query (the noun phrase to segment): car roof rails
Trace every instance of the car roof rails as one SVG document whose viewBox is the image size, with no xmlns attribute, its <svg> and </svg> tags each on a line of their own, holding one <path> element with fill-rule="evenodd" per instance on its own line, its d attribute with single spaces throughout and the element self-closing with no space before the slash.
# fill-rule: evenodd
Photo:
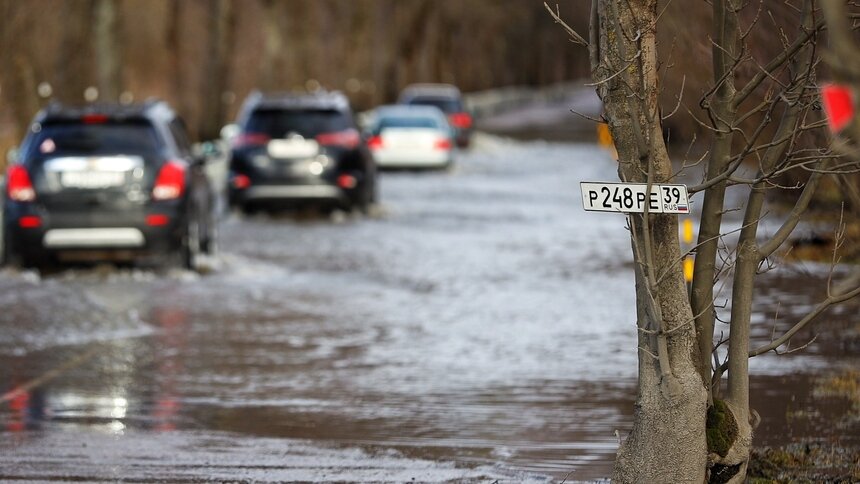
<svg viewBox="0 0 860 484">
<path fill-rule="evenodd" d="M 291 91 L 285 92 L 270 92 L 264 93 L 256 91 L 251 94 L 246 102 L 254 106 L 258 106 L 276 108 L 301 108 L 306 107 L 311 108 L 316 107 L 332 109 L 345 110 L 349 109 L 349 99 L 340 91 L 317 90 L 312 92 Z"/>
<path fill-rule="evenodd" d="M 51 101 L 37 116 L 37 120 L 63 119 L 68 120 L 78 118 L 90 114 L 103 114 L 115 118 L 140 118 L 147 117 L 163 119 L 168 119 L 176 115 L 166 102 L 160 99 L 152 97 L 140 103 L 133 103 L 125 104 L 110 102 L 97 102 L 81 104 L 67 104 L 57 101 Z"/>
</svg>

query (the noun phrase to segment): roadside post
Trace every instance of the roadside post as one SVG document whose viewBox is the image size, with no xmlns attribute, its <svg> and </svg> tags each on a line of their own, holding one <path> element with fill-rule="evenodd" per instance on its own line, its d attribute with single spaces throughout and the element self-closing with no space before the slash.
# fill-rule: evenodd
<svg viewBox="0 0 860 484">
<path fill-rule="evenodd" d="M 681 230 L 681 239 L 683 247 L 687 254 L 684 258 L 683 265 L 683 270 L 685 281 L 688 285 L 688 291 L 690 290 L 694 272 L 694 257 L 690 251 L 693 247 L 694 241 L 694 224 L 691 218 L 686 218 L 682 221 Z"/>
</svg>

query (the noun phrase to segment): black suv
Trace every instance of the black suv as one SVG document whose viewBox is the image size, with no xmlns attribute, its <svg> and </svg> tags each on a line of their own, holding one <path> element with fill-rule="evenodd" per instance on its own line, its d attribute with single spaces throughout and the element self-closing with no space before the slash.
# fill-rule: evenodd
<svg viewBox="0 0 860 484">
<path fill-rule="evenodd" d="M 245 102 L 238 116 L 238 133 L 232 139 L 230 186 L 230 199 L 232 204 L 248 212 L 258 208 L 269 208 L 287 205 L 310 204 L 347 209 L 357 208 L 365 212 L 376 199 L 376 168 L 365 142 L 356 126 L 347 98 L 339 92 L 264 94 L 255 91 Z"/>
<path fill-rule="evenodd" d="M 216 220 L 212 213 L 213 193 L 203 170 L 204 158 L 193 154 L 183 122 L 164 102 L 151 101 L 136 105 L 94 105 L 72 107 L 54 104 L 38 113 L 7 172 L 4 211 L 4 254 L 6 262 L 32 266 L 43 266 L 55 261 L 155 259 L 160 263 L 180 263 L 194 269 L 196 255 L 213 249 Z"/>
<path fill-rule="evenodd" d="M 466 109 L 460 90 L 455 86 L 448 84 L 419 83 L 410 85 L 402 90 L 398 99 L 398 104 L 415 105 L 427 105 L 437 107 L 448 117 L 449 123 L 453 129 L 453 134 L 458 147 L 466 148 L 470 145 L 473 128 L 473 118 Z"/>
</svg>

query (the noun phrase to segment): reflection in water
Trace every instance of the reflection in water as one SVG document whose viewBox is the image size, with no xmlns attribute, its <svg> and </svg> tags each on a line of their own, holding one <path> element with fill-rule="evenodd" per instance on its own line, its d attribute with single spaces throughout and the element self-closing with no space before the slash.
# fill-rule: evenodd
<svg viewBox="0 0 860 484">
<path fill-rule="evenodd" d="M 230 217 L 223 226 L 223 269 L 203 277 L 180 271 L 179 275 L 118 271 L 104 275 L 79 272 L 55 279 L 0 278 L 0 393 L 63 367 L 62 377 L 48 379 L 0 405 L 0 424 L 25 440 L 38 425 L 43 431 L 27 445 L 0 444 L 0 477 L 31 478 L 25 472 L 77 472 L 93 481 L 112 481 L 130 474 L 99 474 L 102 467 L 79 463 L 81 454 L 100 457 L 119 447 L 111 462 L 140 480 L 237 479 L 320 481 L 410 481 L 428 461 L 437 464 L 423 480 L 441 482 L 463 479 L 462 469 L 473 465 L 548 475 L 570 481 L 609 476 L 618 439 L 631 426 L 635 388 L 635 313 L 629 242 L 622 219 L 570 209 L 582 203 L 569 180 L 613 178 L 612 163 L 591 162 L 606 155 L 588 146 L 504 145 L 468 152 L 453 172 L 385 175 L 383 216 L 338 221 Z M 837 427 L 836 406 L 816 405 L 810 375 L 826 364 L 856 365 L 858 343 L 847 336 L 857 323 L 857 306 L 832 315 L 820 337 L 808 350 L 778 358 L 768 354 L 753 360 L 752 405 L 763 415 L 755 443 L 797 442 L 807 437 L 860 435 L 856 426 Z M 775 272 L 763 277 L 753 333 L 756 345 L 769 342 L 774 329 L 784 329 L 817 300 L 809 274 L 777 277 Z M 163 461 L 164 469 L 149 475 L 152 463 Z M 798 344 L 809 340 L 810 334 L 798 334 Z"/>
<path fill-rule="evenodd" d="M 20 432 L 24 430 L 29 419 L 30 393 L 25 391 L 16 391 L 8 401 L 9 407 L 12 413 L 6 424 L 7 430 L 11 432 Z"/>
<path fill-rule="evenodd" d="M 130 338 L 94 343 L 66 361 L 56 361 L 64 354 L 49 351 L 32 354 L 6 365 L 6 374 L 20 368 L 31 367 L 26 373 L 8 375 L 2 380 L 16 383 L 9 385 L 0 400 L 8 408 L 0 409 L 0 416 L 7 431 L 16 432 L 37 428 L 47 422 L 62 426 L 86 426 L 120 436 L 131 425 L 163 431 L 174 430 L 181 405 L 177 391 L 177 377 L 183 370 L 184 349 L 187 342 L 187 315 L 182 309 L 159 307 L 151 310 L 151 323 L 157 327 L 156 336 L 153 340 Z M 83 380 L 72 381 L 75 375 L 91 375 Z"/>
<path fill-rule="evenodd" d="M 187 313 L 178 307 L 156 307 L 151 312 L 151 319 L 159 328 L 156 338 L 158 342 L 157 368 L 155 404 L 152 413 L 155 431 L 171 431 L 176 429 L 176 419 L 181 407 L 181 400 L 178 394 L 178 376 L 184 371 L 183 360 L 187 344 L 188 320 Z"/>
</svg>

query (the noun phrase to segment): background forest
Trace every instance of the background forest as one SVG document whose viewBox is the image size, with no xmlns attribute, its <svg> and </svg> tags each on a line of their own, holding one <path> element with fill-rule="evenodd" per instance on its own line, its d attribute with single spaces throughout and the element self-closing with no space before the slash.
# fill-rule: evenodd
<svg viewBox="0 0 860 484">
<path fill-rule="evenodd" d="M 394 101 L 401 88 L 412 82 L 450 82 L 469 92 L 508 86 L 538 87 L 590 77 L 587 49 L 573 44 L 545 9 L 543 0 L 107 0 L 0 0 L 0 151 L 5 152 L 20 141 L 22 132 L 38 109 L 53 99 L 81 103 L 87 87 L 97 87 L 100 100 L 141 100 L 155 96 L 171 102 L 187 120 L 193 138 L 214 139 L 222 126 L 231 120 L 250 90 L 296 90 L 322 88 L 345 91 L 358 111 Z M 703 139 L 701 96 L 707 91 L 712 67 L 709 63 L 711 10 L 708 2 L 661 2 L 657 44 L 663 64 L 661 100 L 664 113 L 674 113 L 663 122 L 671 142 L 685 151 L 691 141 Z M 764 2 L 761 9 L 745 9 L 743 22 L 751 26 L 748 44 L 755 59 L 767 59 L 783 49 L 783 39 L 798 28 L 791 21 L 796 11 L 790 2 Z M 571 27 L 587 33 L 591 1 L 571 0 L 550 4 Z M 826 182 L 824 193 L 837 205 L 843 196 Z M 812 144 L 826 143 L 823 131 L 807 135 Z M 748 102 L 753 106 L 767 94 L 763 87 Z M 753 71 L 738 69 L 739 78 L 754 76 Z M 571 114 L 571 123 L 583 121 Z"/>
<path fill-rule="evenodd" d="M 87 86 L 97 86 L 100 100 L 143 99 L 154 96 L 170 101 L 184 115 L 194 135 L 203 139 L 216 136 L 220 127 L 234 115 L 244 96 L 253 89 L 286 90 L 321 87 L 346 91 L 358 110 L 393 101 L 404 84 L 422 81 L 456 83 L 464 92 L 511 85 L 539 86 L 588 76 L 588 56 L 569 45 L 563 33 L 537 0 L 414 0 L 346 0 L 284 1 L 262 0 L 0 0 L 0 71 L 2 142 L 8 148 L 47 97 L 79 103 Z M 570 2 L 560 8 L 566 18 L 587 20 L 586 2 Z"/>
</svg>

